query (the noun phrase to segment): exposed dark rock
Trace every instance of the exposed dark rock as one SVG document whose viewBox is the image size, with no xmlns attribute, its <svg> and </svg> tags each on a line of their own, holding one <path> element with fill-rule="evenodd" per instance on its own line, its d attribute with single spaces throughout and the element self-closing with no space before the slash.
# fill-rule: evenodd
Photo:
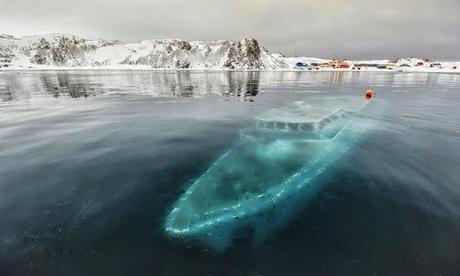
<svg viewBox="0 0 460 276">
<path fill-rule="evenodd" d="M 169 54 L 173 52 L 173 49 L 171 44 L 169 44 L 166 48 L 166 52 Z"/>
<path fill-rule="evenodd" d="M 178 44 L 178 48 L 183 50 L 190 51 L 192 48 L 191 44 L 189 42 L 185 41 L 179 41 Z"/>
<path fill-rule="evenodd" d="M 39 64 L 67 65 L 70 61 L 71 65 L 75 64 L 79 64 L 82 62 L 78 60 L 84 57 L 84 51 L 91 51 L 98 48 L 94 45 L 87 45 L 84 39 L 77 38 L 74 36 L 70 37 L 64 36 L 60 36 L 55 40 L 50 42 L 43 38 L 40 39 L 38 43 L 34 44 L 30 50 L 35 50 L 35 54 L 31 57 L 31 62 Z"/>
<path fill-rule="evenodd" d="M 177 62 L 176 60 L 175 67 L 178 69 L 188 69 L 190 66 L 190 62 L 187 60 L 178 60 Z"/>
<path fill-rule="evenodd" d="M 234 43 L 230 49 L 227 56 L 227 60 L 224 64 L 224 67 L 231 69 L 239 68 L 248 69 L 261 69 L 261 63 L 260 59 L 261 55 L 261 49 L 257 40 L 253 39 L 246 39 L 241 41 Z"/>
<path fill-rule="evenodd" d="M 48 64 L 48 58 L 50 57 L 51 47 L 48 41 L 43 38 L 42 37 L 39 41 L 37 46 L 36 47 L 36 52 L 34 56 L 32 57 L 31 62 L 39 64 Z"/>
</svg>

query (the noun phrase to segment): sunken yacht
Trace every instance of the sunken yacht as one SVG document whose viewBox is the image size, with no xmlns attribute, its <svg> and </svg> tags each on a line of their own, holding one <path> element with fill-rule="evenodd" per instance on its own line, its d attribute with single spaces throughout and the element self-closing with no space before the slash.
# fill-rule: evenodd
<svg viewBox="0 0 460 276">
<path fill-rule="evenodd" d="M 271 110 L 256 117 L 254 125 L 240 131 L 240 137 L 232 147 L 213 162 L 206 171 L 201 174 L 172 207 L 165 220 L 165 230 L 168 235 L 179 238 L 198 240 L 215 249 L 222 250 L 231 245 L 236 231 L 250 228 L 258 240 L 287 219 L 304 203 L 317 187 L 318 178 L 327 171 L 328 167 L 341 158 L 359 139 L 368 127 L 363 114 L 370 99 L 356 96 L 323 96 L 293 103 L 284 107 Z"/>
</svg>

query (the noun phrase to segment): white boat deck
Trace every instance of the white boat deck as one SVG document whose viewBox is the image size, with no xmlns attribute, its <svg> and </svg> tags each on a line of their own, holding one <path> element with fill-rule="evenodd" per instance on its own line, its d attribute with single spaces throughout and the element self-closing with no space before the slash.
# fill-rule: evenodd
<svg viewBox="0 0 460 276">
<path fill-rule="evenodd" d="M 352 96 L 336 96 L 332 97 L 317 97 L 304 101 L 300 101 L 288 106 L 271 110 L 254 118 L 260 122 L 287 123 L 300 124 L 317 123 L 340 110 L 352 112 L 360 110 L 367 102 L 365 101 L 364 97 Z"/>
</svg>

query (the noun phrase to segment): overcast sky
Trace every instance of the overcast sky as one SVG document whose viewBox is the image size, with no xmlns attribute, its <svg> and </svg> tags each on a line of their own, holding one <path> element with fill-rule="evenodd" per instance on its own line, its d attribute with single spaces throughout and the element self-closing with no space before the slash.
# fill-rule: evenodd
<svg viewBox="0 0 460 276">
<path fill-rule="evenodd" d="M 78 0 L 0 0 L 0 33 L 12 34 L 17 36 L 58 32 L 70 33 L 89 38 L 119 39 L 125 41 L 136 41 L 149 38 L 179 38 L 188 40 L 239 39 L 246 37 L 255 37 L 272 52 L 281 52 L 287 55 L 299 55 L 325 57 L 354 58 L 387 58 L 413 56 L 447 59 L 460 59 L 460 0 L 277 0 Z"/>
</svg>

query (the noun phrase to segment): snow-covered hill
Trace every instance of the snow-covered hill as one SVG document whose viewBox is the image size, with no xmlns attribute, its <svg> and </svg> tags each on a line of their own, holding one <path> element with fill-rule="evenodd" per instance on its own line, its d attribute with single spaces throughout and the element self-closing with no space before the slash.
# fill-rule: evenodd
<svg viewBox="0 0 460 276">
<path fill-rule="evenodd" d="M 0 35 L 0 70 L 51 69 L 128 69 L 171 70 L 291 70 L 348 71 L 358 70 L 365 71 L 375 71 L 390 70 L 412 72 L 447 72 L 460 73 L 459 62 L 432 62 L 416 58 L 389 60 L 351 61 L 340 61 L 308 57 L 285 57 L 281 54 L 271 53 L 254 39 L 245 39 L 238 41 L 223 40 L 209 41 L 186 41 L 175 39 L 166 39 L 144 40 L 137 43 L 124 43 L 119 41 L 91 40 L 68 34 L 50 34 L 38 36 L 29 36 L 18 38 L 8 35 Z"/>
<path fill-rule="evenodd" d="M 271 54 L 254 39 L 244 39 L 240 41 L 219 40 L 206 42 L 202 41 L 193 41 L 189 42 L 175 39 L 144 40 L 138 43 L 123 43 L 118 41 L 90 40 L 67 34 L 52 34 L 43 36 L 33 36 L 18 38 L 6 35 L 0 35 L 0 66 L 11 68 L 36 68 L 75 67 L 104 67 L 119 68 L 137 66 L 158 69 L 192 69 L 201 70 L 205 69 L 218 70 L 230 69 L 245 70 L 265 70 L 286 68 L 284 61 Z"/>
</svg>

